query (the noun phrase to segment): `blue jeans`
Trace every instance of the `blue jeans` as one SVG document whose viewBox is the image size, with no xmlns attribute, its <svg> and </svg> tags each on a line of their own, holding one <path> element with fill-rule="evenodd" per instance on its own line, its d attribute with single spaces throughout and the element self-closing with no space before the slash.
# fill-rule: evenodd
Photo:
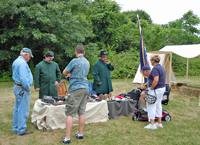
<svg viewBox="0 0 200 145">
<path fill-rule="evenodd" d="M 19 94 L 22 89 L 22 87 L 17 87 L 17 85 L 15 85 L 14 84 L 13 91 L 15 95 L 16 101 L 14 106 L 13 121 L 13 132 L 17 132 L 18 135 L 20 135 L 24 133 L 27 127 L 26 122 L 28 118 L 29 114 L 30 106 L 30 91 L 28 92 L 24 90 L 23 89 L 24 93 L 21 97 Z"/>
</svg>

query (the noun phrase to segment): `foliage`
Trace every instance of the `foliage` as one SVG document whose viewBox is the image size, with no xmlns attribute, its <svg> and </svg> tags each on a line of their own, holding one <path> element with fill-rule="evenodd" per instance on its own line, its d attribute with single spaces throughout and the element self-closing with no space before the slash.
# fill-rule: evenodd
<svg viewBox="0 0 200 145">
<path fill-rule="evenodd" d="M 55 53 L 55 57 L 54 61 L 58 63 L 61 70 L 62 71 L 70 61 L 75 57 L 74 50 L 77 45 L 84 45 L 86 50 L 86 57 L 90 62 L 90 70 L 88 78 L 92 78 L 92 69 L 94 64 L 98 59 L 97 55 L 100 50 L 107 50 L 110 54 L 108 58 L 114 63 L 115 69 L 112 74 L 112 78 L 125 78 L 131 69 L 131 62 L 137 62 L 139 59 L 140 39 L 137 18 L 137 14 L 139 15 L 144 41 L 147 51 L 157 51 L 167 45 L 200 44 L 200 32 L 196 26 L 200 24 L 200 18 L 191 11 L 191 10 L 184 14 L 183 17 L 167 24 L 161 25 L 153 24 L 149 14 L 142 10 L 131 11 L 120 13 L 120 7 L 115 1 L 107 0 L 23 0 L 0 0 L 0 56 L 0 81 L 7 81 L 11 80 L 12 71 L 11 67 L 12 63 L 17 57 L 20 51 L 24 47 L 28 47 L 33 51 L 34 58 L 30 60 L 29 65 L 33 74 L 35 65 L 42 60 L 45 52 L 49 50 L 53 51 Z M 185 62 L 176 56 L 173 58 L 174 72 L 179 75 L 184 75 L 184 73 L 179 71 L 186 66 L 180 63 Z M 188 74 L 195 75 L 199 74 L 195 67 L 191 67 L 192 71 Z M 198 68 L 199 58 L 195 61 L 189 62 Z M 179 65 L 183 68 L 178 69 Z"/>
<path fill-rule="evenodd" d="M 125 51 L 118 53 L 117 53 L 114 51 L 109 51 L 109 49 L 108 48 L 109 57 L 108 55 L 108 60 L 110 60 L 114 67 L 115 68 L 114 71 L 111 72 L 111 78 L 114 79 L 125 78 L 129 77 L 133 78 L 135 75 L 137 71 L 139 63 L 139 52 L 134 49 L 128 50 L 130 51 Z"/>
<path fill-rule="evenodd" d="M 11 76 L 12 78 L 12 63 L 14 60 L 14 59 L 19 55 L 15 53 L 17 52 L 12 52 L 4 50 L 1 50 L 0 53 L 0 71 L 1 69 L 0 74 L 0 82 L 9 81 L 13 80 L 12 79 Z"/>
<path fill-rule="evenodd" d="M 200 22 L 200 18 L 196 15 L 194 14 L 192 10 L 190 10 L 186 13 L 185 13 L 181 19 L 178 19 L 172 22 L 169 22 L 169 26 L 175 28 L 182 29 L 186 32 L 190 34 L 200 34 L 200 31 L 194 26 L 197 26 Z"/>
<path fill-rule="evenodd" d="M 175 76 L 186 76 L 187 64 L 187 58 L 184 58 L 175 54 L 173 54 L 172 61 L 172 67 L 175 74 Z M 196 57 L 194 58 L 190 58 L 189 61 L 188 75 L 191 76 L 200 76 L 200 57 Z"/>
<path fill-rule="evenodd" d="M 71 0 L 67 1 L 58 1 L 50 0 L 43 2 L 36 0 L 29 1 L 27 0 L 19 1 L 11 0 L 1 2 L 0 19 L 2 23 L 0 25 L 0 36 L 1 42 L 0 44 L 1 50 L 14 51 L 20 51 L 23 47 L 27 47 L 32 50 L 35 57 L 33 60 L 33 66 L 39 62 L 43 59 L 43 54 L 48 50 L 54 51 L 58 63 L 61 64 L 63 57 L 72 57 L 74 53 L 75 46 L 84 42 L 86 37 L 91 36 L 90 25 L 88 21 L 84 19 L 81 15 L 72 14 L 71 10 L 76 3 L 80 3 L 80 1 L 75 2 Z M 62 65 L 59 67 L 63 67 Z"/>
<path fill-rule="evenodd" d="M 131 20 L 133 23 L 137 23 L 138 21 L 137 14 L 139 16 L 139 20 L 140 19 L 146 20 L 149 24 L 152 24 L 152 22 L 151 18 L 149 14 L 142 10 L 138 10 L 134 11 L 131 11 L 123 12 L 123 14 L 128 16 Z"/>
<path fill-rule="evenodd" d="M 119 12 L 120 8 L 118 4 L 114 1 L 104 0 L 94 0 L 89 6 L 90 8 L 88 9 L 87 14 L 92 23 L 93 28 L 92 30 L 95 35 L 91 40 L 92 42 L 97 43 L 99 48 L 101 49 L 104 47 L 112 46 L 112 49 L 118 52 L 122 51 L 127 50 L 134 46 L 132 42 L 134 37 L 133 32 L 135 28 L 135 25 L 124 15 L 120 13 Z"/>
</svg>

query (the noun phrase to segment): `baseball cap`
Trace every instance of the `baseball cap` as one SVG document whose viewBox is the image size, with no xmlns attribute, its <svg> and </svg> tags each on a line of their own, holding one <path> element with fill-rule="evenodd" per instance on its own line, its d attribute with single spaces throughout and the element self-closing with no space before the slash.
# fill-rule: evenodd
<svg viewBox="0 0 200 145">
<path fill-rule="evenodd" d="M 26 53 L 29 53 L 33 59 L 32 51 L 28 48 L 23 48 L 22 51 Z"/>
<path fill-rule="evenodd" d="M 150 70 L 152 69 L 148 66 L 146 65 L 142 67 L 142 71 L 149 70 Z"/>
<path fill-rule="evenodd" d="M 53 51 L 47 51 L 45 54 L 45 56 L 50 58 L 53 59 L 54 58 L 54 54 Z"/>
</svg>

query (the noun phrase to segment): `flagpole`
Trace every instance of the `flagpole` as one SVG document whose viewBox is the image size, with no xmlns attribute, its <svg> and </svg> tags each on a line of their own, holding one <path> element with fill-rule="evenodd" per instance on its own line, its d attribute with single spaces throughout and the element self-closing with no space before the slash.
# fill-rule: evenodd
<svg viewBox="0 0 200 145">
<path fill-rule="evenodd" d="M 139 30 L 140 38 L 141 39 L 140 27 L 139 16 L 137 13 L 138 23 Z M 142 74 L 141 79 L 141 87 L 143 87 L 143 80 L 144 78 Z M 141 63 L 140 66 L 141 67 Z M 143 68 L 141 68 L 141 69 L 142 69 Z"/>
</svg>

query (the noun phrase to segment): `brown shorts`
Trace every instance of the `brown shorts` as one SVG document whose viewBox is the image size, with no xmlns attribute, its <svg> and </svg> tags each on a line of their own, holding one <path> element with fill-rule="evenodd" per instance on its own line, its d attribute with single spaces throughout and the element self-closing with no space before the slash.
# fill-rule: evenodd
<svg viewBox="0 0 200 145">
<path fill-rule="evenodd" d="M 66 116 L 73 116 L 73 118 L 76 114 L 77 112 L 79 116 L 80 115 L 81 115 L 85 114 L 86 106 L 87 103 L 88 89 L 84 88 L 82 88 L 69 92 L 70 94 L 70 96 L 66 103 L 66 105 L 65 112 Z"/>
</svg>

